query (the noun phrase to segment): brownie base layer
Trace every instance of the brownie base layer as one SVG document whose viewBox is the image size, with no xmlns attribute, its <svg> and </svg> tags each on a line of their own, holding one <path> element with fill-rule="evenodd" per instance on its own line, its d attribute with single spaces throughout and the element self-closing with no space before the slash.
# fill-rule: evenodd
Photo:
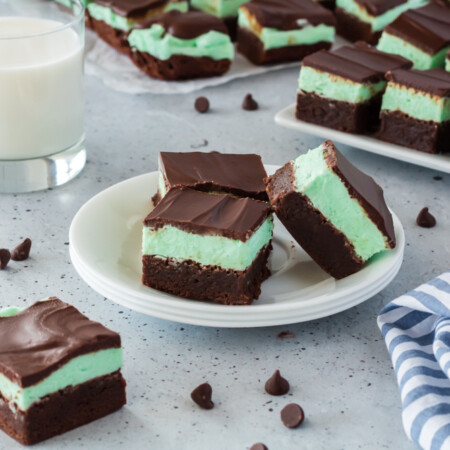
<svg viewBox="0 0 450 450">
<path fill-rule="evenodd" d="M 25 412 L 18 410 L 13 411 L 5 400 L 0 395 L 0 428 L 12 438 L 25 445 L 32 445 L 57 435 L 61 434 L 105 416 L 119 409 L 126 403 L 125 382 L 120 372 L 115 373 L 100 377 L 74 387 L 68 387 L 45 397 L 40 401 L 34 404 Z"/>
<path fill-rule="evenodd" d="M 153 288 L 186 298 L 200 300 L 205 300 L 228 305 L 248 305 L 260 295 L 262 282 L 270 276 L 270 272 L 266 264 L 273 246 L 270 244 L 261 250 L 251 265 L 244 271 L 227 270 L 216 266 L 204 266 L 191 260 L 179 262 L 172 259 L 165 259 L 147 255 L 143 255 L 143 284 Z"/>
<path fill-rule="evenodd" d="M 128 41 L 127 36 L 127 32 L 113 28 L 105 22 L 90 17 L 88 26 L 104 41 L 112 47 L 122 53 L 129 55 L 131 50 Z"/>
<path fill-rule="evenodd" d="M 134 64 L 141 70 L 151 77 L 168 81 L 183 80 L 218 76 L 222 75 L 228 71 L 231 64 L 231 60 L 225 59 L 217 60 L 207 57 L 193 57 L 181 55 L 173 55 L 167 60 L 160 60 L 147 53 L 136 51 L 131 51 L 131 58 Z"/>
<path fill-rule="evenodd" d="M 399 111 L 382 111 L 380 115 L 381 117 L 381 125 L 377 137 L 382 140 L 415 149 L 423 152 L 435 154 L 436 153 L 450 153 L 450 120 L 442 123 L 436 123 L 432 121 L 419 120 Z"/>
<path fill-rule="evenodd" d="M 228 30 L 229 36 L 234 43 L 237 39 L 237 31 L 238 27 L 237 20 L 237 15 L 236 17 L 232 17 L 224 18 L 223 21 L 225 24 Z"/>
<path fill-rule="evenodd" d="M 237 33 L 237 45 L 238 51 L 242 54 L 254 64 L 259 65 L 272 64 L 276 63 L 302 60 L 306 56 L 322 49 L 326 49 L 327 50 L 331 48 L 331 43 L 327 42 L 321 42 L 309 45 L 295 45 L 272 49 L 264 50 L 263 42 L 254 33 L 243 28 L 239 27 Z"/>
<path fill-rule="evenodd" d="M 360 134 L 370 134 L 377 131 L 380 123 L 379 116 L 379 112 L 381 107 L 382 93 L 378 94 L 368 101 L 361 103 L 352 103 L 343 101 L 339 101 L 323 97 L 316 94 L 303 91 L 300 91 L 297 96 L 296 117 L 301 120 L 341 131 Z"/>
<path fill-rule="evenodd" d="M 334 12 L 337 20 L 337 26 L 336 30 L 338 34 L 352 42 L 362 40 L 370 44 L 375 45 L 378 41 L 381 35 L 381 31 L 372 31 L 371 25 L 358 19 L 356 16 L 348 13 L 343 9 L 337 6 Z"/>
<path fill-rule="evenodd" d="M 271 203 L 278 217 L 289 232 L 298 243 L 323 270 L 335 278 L 340 279 L 359 271 L 364 263 L 355 253 L 352 245 L 343 234 L 338 230 L 315 208 L 309 202 L 306 197 L 295 191 L 292 184 L 294 177 L 292 164 L 288 163 L 267 179 L 267 189 Z"/>
</svg>

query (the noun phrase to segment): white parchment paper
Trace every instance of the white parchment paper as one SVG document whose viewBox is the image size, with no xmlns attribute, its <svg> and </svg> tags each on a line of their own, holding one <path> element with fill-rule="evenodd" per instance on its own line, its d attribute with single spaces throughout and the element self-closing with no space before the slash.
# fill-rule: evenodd
<svg viewBox="0 0 450 450">
<path fill-rule="evenodd" d="M 278 70 L 288 67 L 300 67 L 300 62 L 289 63 L 266 67 L 255 66 L 249 62 L 242 56 L 237 53 L 229 72 L 222 76 L 191 81 L 169 82 L 152 79 L 135 67 L 126 55 L 121 54 L 101 40 L 90 30 L 86 30 L 86 49 L 85 70 L 87 74 L 97 76 L 109 87 L 117 91 L 132 94 L 152 93 L 157 94 L 172 94 L 189 93 L 207 87 L 226 83 L 234 79 L 262 74 L 269 71 Z"/>
</svg>

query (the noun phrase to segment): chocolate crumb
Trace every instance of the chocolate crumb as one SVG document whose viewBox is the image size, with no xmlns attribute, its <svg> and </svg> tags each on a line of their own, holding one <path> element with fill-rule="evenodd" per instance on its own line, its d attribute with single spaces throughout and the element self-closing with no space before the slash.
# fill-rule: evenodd
<svg viewBox="0 0 450 450">
<path fill-rule="evenodd" d="M 206 113 L 209 109 L 210 104 L 208 99 L 207 98 L 202 96 L 197 98 L 194 105 L 197 112 L 202 113 Z"/>
<path fill-rule="evenodd" d="M 265 444 L 261 443 L 257 443 L 251 446 L 250 450 L 268 450 L 268 448 Z"/>
<path fill-rule="evenodd" d="M 276 396 L 284 395 L 289 391 L 290 387 L 289 382 L 281 376 L 280 371 L 276 370 L 272 376 L 266 381 L 265 386 L 265 390 L 268 394 Z"/>
<path fill-rule="evenodd" d="M 247 94 L 244 98 L 242 105 L 242 109 L 249 111 L 253 111 L 258 109 L 258 104 L 253 98 L 251 94 Z"/>
<path fill-rule="evenodd" d="M 11 255 L 9 250 L 5 249 L 0 249 L 0 270 L 5 270 L 11 258 Z"/>
<path fill-rule="evenodd" d="M 283 339 L 288 339 L 295 338 L 295 334 L 293 332 L 287 331 L 281 331 L 277 336 L 278 338 Z"/>
<path fill-rule="evenodd" d="M 11 259 L 15 261 L 23 261 L 27 259 L 28 259 L 30 253 L 32 242 L 29 238 L 27 238 L 12 251 L 11 255 Z"/>
<path fill-rule="evenodd" d="M 433 179 L 437 181 L 439 181 L 443 179 L 442 176 L 434 176 Z"/>
<path fill-rule="evenodd" d="M 281 414 L 281 419 L 284 425 L 289 428 L 296 428 L 301 425 L 304 420 L 304 411 L 298 404 L 292 403 L 285 406 L 281 411 L 280 416 Z"/>
<path fill-rule="evenodd" d="M 435 226 L 436 224 L 436 220 L 434 216 L 429 213 L 428 207 L 424 207 L 419 213 L 416 220 L 417 225 L 421 227 L 427 228 L 431 228 Z"/>
<path fill-rule="evenodd" d="M 203 409 L 211 409 L 215 406 L 211 399 L 212 395 L 212 389 L 209 383 L 203 383 L 196 388 L 192 391 L 191 396 L 192 400 Z"/>
</svg>

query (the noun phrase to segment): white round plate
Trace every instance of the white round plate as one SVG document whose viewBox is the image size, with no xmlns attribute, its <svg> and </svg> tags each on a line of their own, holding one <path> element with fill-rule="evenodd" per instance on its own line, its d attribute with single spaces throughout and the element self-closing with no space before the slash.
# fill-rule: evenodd
<svg viewBox="0 0 450 450">
<path fill-rule="evenodd" d="M 402 263 L 405 240 L 402 226 L 398 218 L 393 214 L 397 245 L 394 250 L 383 252 L 373 258 L 361 271 L 342 280 L 335 280 L 322 271 L 299 246 L 276 217 L 273 240 L 274 250 L 269 261 L 272 276 L 263 283 L 261 297 L 250 306 L 227 306 L 181 298 L 146 287 L 141 282 L 141 247 L 142 221 L 152 208 L 151 198 L 157 190 L 158 172 L 152 172 L 117 184 L 95 196 L 82 207 L 73 219 L 70 230 L 70 253 L 73 265 L 79 274 L 92 288 L 105 297 L 126 307 L 159 318 L 197 325 L 220 327 L 256 327 L 300 322 L 328 316 L 350 308 L 373 296 L 390 283 L 397 273 Z M 269 174 L 276 170 L 277 166 L 265 166 Z"/>
</svg>

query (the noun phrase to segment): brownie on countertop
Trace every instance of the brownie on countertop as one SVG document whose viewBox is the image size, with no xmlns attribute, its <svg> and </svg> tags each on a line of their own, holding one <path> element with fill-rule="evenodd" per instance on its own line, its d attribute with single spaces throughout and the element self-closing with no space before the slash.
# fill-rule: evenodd
<svg viewBox="0 0 450 450">
<path fill-rule="evenodd" d="M 388 73 L 387 77 L 389 81 L 383 99 L 380 116 L 381 124 L 377 137 L 383 140 L 429 153 L 450 152 L 450 73 L 438 68 L 423 71 L 415 70 L 396 70 Z"/>
<path fill-rule="evenodd" d="M 413 68 L 423 70 L 438 67 L 444 68 L 446 54 L 450 47 L 450 9 L 438 3 L 431 3 L 419 8 L 409 10 L 403 13 L 393 22 L 384 29 L 378 45 L 378 49 L 387 52 L 401 55 L 413 61 Z"/>
<path fill-rule="evenodd" d="M 177 187 L 184 187 L 209 192 L 227 193 L 239 197 L 249 197 L 259 200 L 268 200 L 265 188 L 264 179 L 267 175 L 260 156 L 255 154 L 228 154 L 216 152 L 186 152 L 182 153 L 174 152 L 161 152 L 159 156 L 159 183 L 158 191 L 153 200 L 155 206 L 170 189 Z"/>
<path fill-rule="evenodd" d="M 166 11 L 177 10 L 187 12 L 188 8 L 188 0 L 91 0 L 87 5 L 87 11 L 89 15 L 89 27 L 93 29 L 98 35 L 102 39 L 110 45 L 122 53 L 129 54 L 130 50 L 127 37 L 128 33 L 139 23 L 146 20 L 157 17 Z"/>
<path fill-rule="evenodd" d="M 255 64 L 259 65 L 293 61 L 300 61 L 303 57 L 322 49 L 329 49 L 334 41 L 336 21 L 331 11 L 323 7 L 317 2 L 310 0 L 252 0 L 239 8 L 238 17 L 238 51 Z"/>
<path fill-rule="evenodd" d="M 152 77 L 168 81 L 175 80 L 182 80 L 222 75 L 229 70 L 234 56 L 234 47 L 223 22 L 214 16 L 201 12 L 194 12 L 182 13 L 178 11 L 170 11 L 157 18 L 140 24 L 129 34 L 128 39 L 131 49 L 131 58 L 137 67 Z"/>
<path fill-rule="evenodd" d="M 393 21 L 403 12 L 409 9 L 419 7 L 427 3 L 427 0 L 336 0 L 336 6 L 335 13 L 337 20 L 337 30 L 338 34 L 351 41 L 363 40 L 371 44 L 376 44 L 384 27 Z"/>
<path fill-rule="evenodd" d="M 261 284 L 270 274 L 267 263 L 272 247 L 273 220 L 270 207 L 267 203 L 249 198 L 235 198 L 228 195 L 207 193 L 189 189 L 175 189 L 169 191 L 144 221 L 143 238 L 143 283 L 150 287 L 182 297 L 231 305 L 247 305 L 259 297 Z"/>
<path fill-rule="evenodd" d="M 72 306 L 54 297 L 34 304 L 28 308 L 8 308 L 0 311 L 0 428 L 22 444 L 31 445 L 90 422 L 118 410 L 126 403 L 125 382 L 121 375 L 122 353 L 120 336 L 97 322 L 91 321 Z"/>
<path fill-rule="evenodd" d="M 411 67 L 412 62 L 400 56 L 381 52 L 364 42 L 358 42 L 350 46 L 344 46 L 335 50 L 318 52 L 306 57 L 303 61 L 300 72 L 296 115 L 298 119 L 343 131 L 354 133 L 365 133 L 375 131 L 379 124 L 379 114 L 382 95 L 386 86 L 385 73 L 389 70 Z"/>
<path fill-rule="evenodd" d="M 382 189 L 373 179 L 356 168 L 335 148 L 332 141 L 326 141 L 317 148 L 289 162 L 267 179 L 267 192 L 275 212 L 290 233 L 318 265 L 329 274 L 338 279 L 351 275 L 361 269 L 366 261 L 379 252 L 395 247 L 395 237 L 392 217 L 385 203 Z"/>
</svg>

